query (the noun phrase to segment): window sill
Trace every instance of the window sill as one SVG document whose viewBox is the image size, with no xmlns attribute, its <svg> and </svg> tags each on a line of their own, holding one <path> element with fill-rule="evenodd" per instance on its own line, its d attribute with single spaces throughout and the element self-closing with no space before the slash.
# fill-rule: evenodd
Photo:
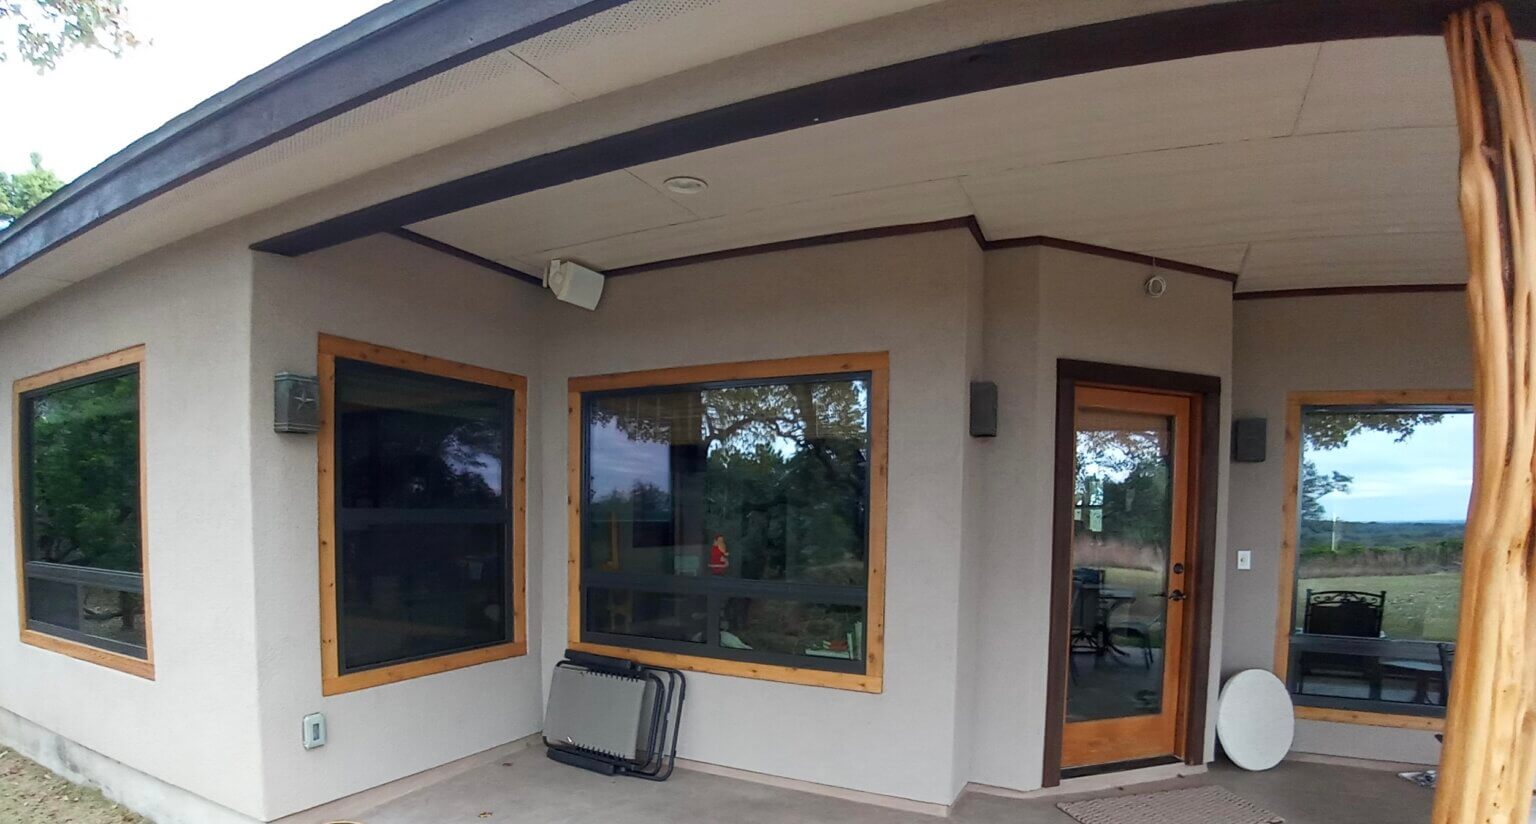
<svg viewBox="0 0 1536 824">
<path fill-rule="evenodd" d="M 30 629 L 23 629 L 20 634 L 20 639 L 23 644 L 57 653 L 79 660 L 116 670 L 151 681 L 155 680 L 153 660 L 140 659 L 63 639 Z"/>
<path fill-rule="evenodd" d="M 1445 719 L 1431 716 L 1401 715 L 1366 711 L 1304 706 L 1295 706 L 1295 717 L 1299 720 L 1308 720 L 1439 732 L 1443 731 Z"/>
<path fill-rule="evenodd" d="M 866 662 L 870 672 L 865 674 L 830 672 L 821 670 L 733 661 L 700 656 L 694 656 L 573 641 L 568 647 L 576 651 L 627 659 L 649 666 L 667 667 L 686 671 L 876 694 L 883 693 L 883 681 L 878 662 L 872 659 Z"/>
<path fill-rule="evenodd" d="M 432 658 L 341 675 L 329 675 L 322 678 L 322 695 L 331 696 L 437 674 L 526 655 L 528 646 L 525 641 L 500 644 Z"/>
</svg>

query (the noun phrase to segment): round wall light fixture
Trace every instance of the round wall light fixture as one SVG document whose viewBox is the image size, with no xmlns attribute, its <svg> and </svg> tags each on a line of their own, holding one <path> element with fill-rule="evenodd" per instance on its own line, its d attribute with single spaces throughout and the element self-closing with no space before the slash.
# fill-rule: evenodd
<svg viewBox="0 0 1536 824">
<path fill-rule="evenodd" d="M 690 176 L 673 176 L 664 181 L 665 188 L 672 193 L 683 195 L 690 195 L 702 192 L 708 187 L 708 183 L 701 178 Z"/>
</svg>

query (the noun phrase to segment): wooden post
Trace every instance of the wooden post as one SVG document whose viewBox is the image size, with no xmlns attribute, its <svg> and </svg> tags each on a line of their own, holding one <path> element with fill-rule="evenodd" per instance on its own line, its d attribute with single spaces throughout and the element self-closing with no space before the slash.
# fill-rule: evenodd
<svg viewBox="0 0 1536 824">
<path fill-rule="evenodd" d="M 1536 275 L 1536 135 L 1528 90 L 1510 24 L 1501 6 L 1490 1 L 1451 15 L 1446 32 L 1460 134 L 1460 203 L 1469 260 L 1468 302 L 1475 359 L 1475 469 L 1465 542 L 1459 633 L 1433 824 L 1525 824 L 1531 804 L 1536 735 L 1533 693 L 1536 686 L 1536 578 L 1533 574 L 1533 456 L 1536 443 L 1536 376 L 1533 372 L 1533 279 Z"/>
</svg>

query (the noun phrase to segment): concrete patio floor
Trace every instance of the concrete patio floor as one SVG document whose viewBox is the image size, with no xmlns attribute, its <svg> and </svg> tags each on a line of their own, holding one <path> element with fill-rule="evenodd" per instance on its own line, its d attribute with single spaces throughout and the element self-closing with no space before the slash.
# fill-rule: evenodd
<svg viewBox="0 0 1536 824">
<path fill-rule="evenodd" d="M 774 824 L 833 821 L 848 824 L 933 824 L 944 819 L 681 769 L 666 783 L 606 777 L 560 765 L 548 760 L 537 745 L 518 754 L 411 793 L 356 817 L 359 824 L 447 824 L 475 822 L 638 824 L 644 822 Z M 1206 775 L 1141 785 L 1122 791 L 1130 793 L 1218 784 L 1283 816 L 1288 824 L 1407 824 L 1428 821 L 1432 793 L 1402 780 L 1391 772 L 1289 761 L 1269 773 L 1248 773 L 1226 765 L 1215 765 Z M 973 824 L 1069 824 L 1073 820 L 1056 810 L 1056 804 L 1075 795 L 1020 800 L 969 792 L 954 809 L 949 821 Z M 1090 797 L 1112 794 L 1103 791 L 1085 794 Z"/>
</svg>

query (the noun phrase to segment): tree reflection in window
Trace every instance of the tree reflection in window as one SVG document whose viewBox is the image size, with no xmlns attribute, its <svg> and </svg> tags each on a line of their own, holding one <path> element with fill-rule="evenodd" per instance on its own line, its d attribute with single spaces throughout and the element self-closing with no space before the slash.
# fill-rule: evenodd
<svg viewBox="0 0 1536 824">
<path fill-rule="evenodd" d="M 869 376 L 858 375 L 691 387 L 673 387 L 588 395 L 585 402 L 587 483 L 584 524 L 584 583 L 603 582 L 600 610 L 589 601 L 586 626 L 589 632 L 647 638 L 709 648 L 709 653 L 766 660 L 779 656 L 828 661 L 862 662 L 867 573 L 869 470 Z M 689 593 L 691 598 L 661 598 L 660 592 Z"/>
<path fill-rule="evenodd" d="M 135 366 L 24 394 L 22 399 L 23 451 L 22 503 L 27 587 L 27 620 L 31 629 L 141 658 L 147 658 L 141 546 L 140 512 L 139 375 Z"/>
</svg>

